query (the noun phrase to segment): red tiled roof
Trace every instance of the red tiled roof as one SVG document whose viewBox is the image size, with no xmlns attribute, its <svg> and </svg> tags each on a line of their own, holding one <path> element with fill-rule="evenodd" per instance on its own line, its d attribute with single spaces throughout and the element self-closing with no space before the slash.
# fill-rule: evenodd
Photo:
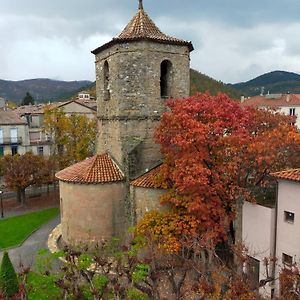
<svg viewBox="0 0 300 300">
<path fill-rule="evenodd" d="M 124 176 L 118 167 L 110 157 L 108 154 L 96 155 L 91 158 L 87 159 L 83 161 L 73 165 L 55 174 L 56 178 L 62 181 L 77 183 L 95 184 L 96 183 L 107 183 L 120 181 L 124 180 Z"/>
<path fill-rule="evenodd" d="M 300 182 L 300 170 L 299 168 L 297 169 L 292 169 L 284 171 L 276 172 L 277 173 L 272 173 L 271 175 L 279 179 L 283 179 L 287 180 L 296 181 Z"/>
<path fill-rule="evenodd" d="M 194 48 L 191 42 L 175 38 L 162 33 L 149 16 L 144 11 L 143 7 L 139 7 L 139 9 L 137 13 L 131 20 L 125 28 L 120 35 L 114 38 L 109 42 L 92 51 L 93 54 L 97 54 L 101 51 L 109 47 L 114 44 L 121 42 L 127 42 L 143 40 L 148 40 L 160 43 L 174 44 L 179 45 L 184 45 L 188 47 L 191 52 Z"/>
<path fill-rule="evenodd" d="M 46 104 L 38 104 L 34 105 L 27 105 L 18 107 L 13 110 L 19 115 L 22 116 L 26 114 L 31 114 L 35 115 L 44 114 L 44 110 L 46 106 Z"/>
<path fill-rule="evenodd" d="M 166 189 L 171 188 L 172 185 L 170 180 L 167 181 L 163 183 L 158 183 L 158 177 L 160 174 L 163 165 L 159 165 L 141 176 L 132 181 L 131 181 L 130 185 L 137 187 L 149 188 Z"/>
<path fill-rule="evenodd" d="M 273 95 L 268 95 L 251 97 L 247 99 L 240 105 L 244 106 L 265 107 L 271 107 L 292 106 L 300 106 L 300 94 L 279 94 L 272 96 Z"/>
<path fill-rule="evenodd" d="M 0 111 L 0 124 L 3 125 L 26 125 L 27 123 L 19 117 L 19 115 L 14 111 Z"/>
</svg>

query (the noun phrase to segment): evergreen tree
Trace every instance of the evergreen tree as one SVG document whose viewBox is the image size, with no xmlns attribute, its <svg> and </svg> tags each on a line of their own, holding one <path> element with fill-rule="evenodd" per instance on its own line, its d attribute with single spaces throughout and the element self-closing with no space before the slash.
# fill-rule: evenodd
<svg viewBox="0 0 300 300">
<path fill-rule="evenodd" d="M 32 95 L 28 92 L 26 92 L 26 94 L 21 103 L 21 105 L 30 105 L 30 104 L 34 105 L 35 101 L 35 100 Z"/>
<path fill-rule="evenodd" d="M 3 294 L 5 296 L 9 298 L 16 294 L 19 290 L 19 286 L 16 273 L 10 259 L 7 251 L 5 251 L 3 255 L 3 256 L 0 269 L 0 290 Z"/>
</svg>

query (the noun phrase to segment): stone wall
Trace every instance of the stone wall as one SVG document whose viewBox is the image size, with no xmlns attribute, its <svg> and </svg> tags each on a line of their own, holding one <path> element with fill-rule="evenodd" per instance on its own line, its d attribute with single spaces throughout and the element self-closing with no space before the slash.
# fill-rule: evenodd
<svg viewBox="0 0 300 300">
<path fill-rule="evenodd" d="M 146 41 L 142 42 L 116 44 L 96 55 L 96 73 L 98 108 L 99 132 L 97 151 L 98 155 L 108 151 L 118 163 L 127 177 L 134 178 L 157 164 L 161 158 L 159 147 L 154 143 L 153 133 L 162 113 L 166 110 L 165 105 L 166 99 L 161 98 L 160 87 L 161 63 L 165 60 L 169 60 L 172 64 L 170 97 L 175 98 L 185 97 L 189 95 L 189 50 L 187 46 L 162 44 Z M 110 100 L 105 100 L 105 86 L 104 65 L 107 60 L 109 67 L 109 84 Z"/>
<path fill-rule="evenodd" d="M 134 207 L 135 221 L 137 222 L 142 219 L 142 218 L 146 212 L 149 212 L 155 210 L 160 210 L 167 209 L 167 207 L 160 204 L 160 198 L 166 191 L 162 189 L 154 189 L 131 186 L 130 189 L 130 193 L 132 201 L 133 204 L 134 202 Z"/>
<path fill-rule="evenodd" d="M 127 228 L 125 224 L 124 205 L 124 197 L 125 191 L 123 182 L 103 184 L 77 184 L 64 182 L 60 181 L 60 198 L 62 233 L 63 240 L 70 245 L 78 245 L 82 243 L 87 243 L 92 244 L 103 239 L 109 239 L 113 236 L 123 237 Z"/>
</svg>

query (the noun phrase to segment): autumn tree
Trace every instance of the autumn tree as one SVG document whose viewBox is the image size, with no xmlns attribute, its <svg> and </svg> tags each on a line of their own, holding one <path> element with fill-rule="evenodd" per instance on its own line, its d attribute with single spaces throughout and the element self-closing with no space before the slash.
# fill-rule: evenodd
<svg viewBox="0 0 300 300">
<path fill-rule="evenodd" d="M 167 204 L 171 209 L 166 212 L 152 212 L 146 215 L 144 219 L 138 226 L 138 231 L 142 233 L 149 231 L 156 237 L 159 247 L 176 252 L 182 247 L 181 237 L 198 237 L 200 246 L 206 250 L 205 259 L 211 260 L 211 253 L 219 243 L 228 240 L 230 244 L 241 241 L 241 228 L 238 221 L 235 232 L 232 225 L 244 200 L 255 201 L 255 197 L 265 192 L 267 186 L 271 183 L 270 172 L 277 171 L 283 168 L 297 166 L 300 162 L 300 139 L 295 127 L 290 125 L 292 119 L 277 113 L 257 110 L 253 108 L 242 108 L 238 103 L 231 100 L 225 95 L 211 96 L 207 94 L 200 94 L 186 99 L 169 100 L 167 104 L 170 110 L 162 116 L 156 135 L 156 139 L 161 145 L 161 150 L 165 157 L 165 166 L 159 180 L 168 180 L 172 182 L 172 187 L 161 197 L 161 204 Z M 238 220 L 242 220 L 240 211 Z"/>
<path fill-rule="evenodd" d="M 15 155 L 13 156 L 9 155 L 5 156 L 2 160 L 3 172 L 4 181 L 6 186 L 10 189 L 17 192 L 17 200 L 21 205 L 25 205 L 25 189 L 31 185 L 44 183 L 45 179 L 51 176 L 48 174 L 49 170 L 46 163 L 44 158 L 42 156 L 34 155 L 30 153 L 27 153 L 23 155 Z"/>
<path fill-rule="evenodd" d="M 95 148 L 95 144 L 97 128 L 96 118 L 90 119 L 86 116 L 73 114 L 68 116 L 64 113 L 63 109 L 58 108 L 56 109 L 48 109 L 45 113 L 44 126 L 45 124 L 45 132 L 51 136 L 53 141 L 53 149 L 54 157 L 56 157 L 59 165 L 59 169 L 76 162 L 83 160 L 87 157 L 93 155 Z"/>
</svg>

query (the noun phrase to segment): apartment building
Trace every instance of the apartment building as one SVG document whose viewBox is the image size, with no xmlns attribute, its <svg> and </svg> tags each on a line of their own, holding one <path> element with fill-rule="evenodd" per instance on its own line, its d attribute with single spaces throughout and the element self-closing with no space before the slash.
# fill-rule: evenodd
<svg viewBox="0 0 300 300">
<path fill-rule="evenodd" d="M 20 118 L 18 114 L 14 111 L 0 111 L 0 156 L 8 154 L 13 154 L 11 155 L 19 154 L 23 154 L 27 152 L 30 144 L 29 139 L 29 135 L 28 126 L 27 122 Z"/>
</svg>

